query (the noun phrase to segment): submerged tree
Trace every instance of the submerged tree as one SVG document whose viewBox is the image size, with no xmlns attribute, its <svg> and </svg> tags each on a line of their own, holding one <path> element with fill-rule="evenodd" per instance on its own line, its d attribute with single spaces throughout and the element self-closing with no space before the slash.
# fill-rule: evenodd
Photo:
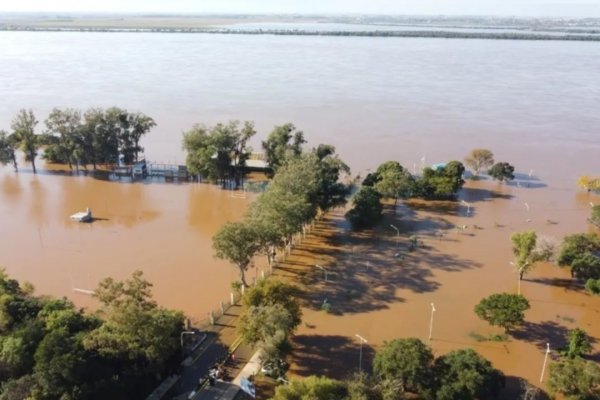
<svg viewBox="0 0 600 400">
<path fill-rule="evenodd" d="M 507 181 L 514 180 L 514 173 L 515 167 L 506 162 L 498 162 L 492 166 L 488 173 L 493 179 L 502 182 Z"/>
<path fill-rule="evenodd" d="M 374 226 L 381 220 L 383 207 L 380 200 L 381 195 L 371 187 L 364 186 L 352 197 L 353 208 L 346 213 L 346 217 L 355 229 L 359 229 Z"/>
<path fill-rule="evenodd" d="M 20 149 L 24 152 L 26 160 L 27 161 L 31 162 L 32 166 L 33 172 L 37 174 L 35 163 L 35 159 L 38 153 L 37 152 L 41 144 L 41 139 L 35 132 L 35 128 L 38 123 L 31 109 L 29 110 L 21 109 L 17 115 L 11 122 L 12 135 L 15 141 L 19 143 Z"/>
<path fill-rule="evenodd" d="M 494 156 L 491 150 L 485 149 L 474 149 L 465 159 L 465 164 L 470 167 L 474 170 L 477 177 L 482 169 L 488 168 L 494 164 Z"/>
<path fill-rule="evenodd" d="M 525 318 L 524 311 L 530 308 L 528 300 L 521 295 L 503 293 L 501 294 L 494 294 L 482 300 L 475 307 L 475 313 L 482 319 L 492 325 L 504 328 L 506 332 L 515 327 L 522 324 Z"/>
<path fill-rule="evenodd" d="M 600 279 L 600 258 L 596 255 L 600 248 L 600 237 L 592 233 L 587 233 L 583 234 L 577 234 L 566 236 L 563 241 L 557 261 L 559 266 L 569 266 L 573 277 L 583 280 L 592 279 Z"/>
<path fill-rule="evenodd" d="M 566 358 L 550 364 L 549 371 L 549 375 L 547 384 L 549 389 L 552 394 L 562 394 L 566 399 L 581 400 L 596 399 L 600 398 L 600 366 L 596 363 L 592 361 L 587 361 L 580 358 L 570 359 Z"/>
<path fill-rule="evenodd" d="M 415 193 L 417 197 L 421 197 L 427 199 L 450 199 L 455 198 L 458 192 L 462 187 L 464 183 L 463 176 L 465 169 L 462 163 L 455 161 L 451 161 L 444 166 L 434 169 L 427 167 L 423 170 L 423 174 L 421 178 L 416 181 L 415 188 Z"/>
<path fill-rule="evenodd" d="M 397 162 L 393 161 L 388 161 L 379 166 L 376 172 L 377 179 L 373 186 L 383 197 L 392 198 L 395 200 L 394 206 L 396 205 L 399 198 L 408 198 L 412 193 L 414 183 L 414 179 L 408 171 Z"/>
<path fill-rule="evenodd" d="M 18 144 L 14 137 L 10 136 L 4 131 L 0 131 L 0 164 L 3 165 L 12 164 L 14 168 L 15 172 L 18 172 L 18 168 L 16 156 L 16 152 Z"/>
<path fill-rule="evenodd" d="M 523 276 L 531 271 L 531 270 L 537 262 L 548 261 L 554 256 L 554 245 L 550 240 L 543 238 L 538 239 L 536 232 L 532 231 L 525 231 L 527 232 L 514 233 L 511 237 L 513 252 L 515 256 L 515 265 L 519 273 L 519 279 L 523 279 Z"/>
<path fill-rule="evenodd" d="M 566 335 L 566 341 L 567 345 L 562 354 L 568 358 L 572 358 L 581 357 L 588 354 L 592 352 L 592 346 L 589 337 L 585 331 L 579 328 L 574 328 L 576 329 L 569 330 Z"/>
<path fill-rule="evenodd" d="M 85 151 L 82 134 L 82 127 L 81 112 L 74 109 L 68 109 L 62 110 L 54 108 L 45 122 L 47 128 L 46 132 L 52 139 L 50 143 L 46 148 L 43 157 L 51 162 L 57 163 L 68 164 L 70 169 L 75 163 L 77 170 L 80 164 L 85 164 Z"/>
</svg>

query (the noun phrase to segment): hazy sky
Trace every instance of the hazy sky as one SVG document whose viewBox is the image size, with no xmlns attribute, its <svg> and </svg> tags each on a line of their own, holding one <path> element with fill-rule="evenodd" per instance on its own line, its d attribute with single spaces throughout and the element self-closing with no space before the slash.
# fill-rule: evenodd
<svg viewBox="0 0 600 400">
<path fill-rule="evenodd" d="M 0 11 L 110 12 L 185 13 L 364 13 L 387 14 L 468 14 L 491 15 L 600 17 L 600 0 L 0 0 Z"/>
</svg>

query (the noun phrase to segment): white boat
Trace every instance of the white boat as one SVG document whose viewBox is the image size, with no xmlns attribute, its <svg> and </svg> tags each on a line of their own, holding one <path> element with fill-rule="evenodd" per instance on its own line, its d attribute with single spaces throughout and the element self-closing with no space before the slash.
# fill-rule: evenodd
<svg viewBox="0 0 600 400">
<path fill-rule="evenodd" d="M 86 208 L 86 211 L 76 213 L 70 216 L 70 219 L 74 221 L 83 222 L 89 222 L 93 220 L 92 214 L 90 208 Z"/>
</svg>

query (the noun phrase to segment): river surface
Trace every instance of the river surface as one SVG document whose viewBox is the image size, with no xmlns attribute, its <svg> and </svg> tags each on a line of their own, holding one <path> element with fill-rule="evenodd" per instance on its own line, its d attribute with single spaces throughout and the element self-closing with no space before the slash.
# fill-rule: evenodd
<svg viewBox="0 0 600 400">
<path fill-rule="evenodd" d="M 600 175 L 600 46 L 596 43 L 434 39 L 127 33 L 27 32 L 0 32 L 0 129 L 9 130 L 11 120 L 20 108 L 31 108 L 42 122 L 53 107 L 120 107 L 149 114 L 159 125 L 143 140 L 146 158 L 158 162 L 182 162 L 181 133 L 197 122 L 212 124 L 233 119 L 254 120 L 259 133 L 253 143 L 256 149 L 274 125 L 291 122 L 304 131 L 310 145 L 333 143 L 355 173 L 364 172 L 389 159 L 398 160 L 410 170 L 419 170 L 422 165 L 462 158 L 474 147 L 492 148 L 498 160 L 515 164 L 522 184 L 503 187 L 487 182 L 461 195 L 474 207 L 471 221 L 451 210 L 448 221 L 426 225 L 444 216 L 439 209 L 416 208 L 405 215 L 415 221 L 402 229 L 430 235 L 437 230 L 453 231 L 454 225 L 478 223 L 484 230 L 439 241 L 428 239 L 435 253 L 413 263 L 409 278 L 393 275 L 388 280 L 396 285 L 366 298 L 355 311 L 345 311 L 344 323 L 307 307 L 307 320 L 330 335 L 353 337 L 355 331 L 369 335 L 374 346 L 397 336 L 426 333 L 429 302 L 440 302 L 440 327 L 436 334 L 436 352 L 472 342 L 469 332 L 490 333 L 471 313 L 477 299 L 499 290 L 515 291 L 514 274 L 507 265 L 511 257 L 509 234 L 530 227 L 555 237 L 586 230 L 590 202 L 600 202 L 599 197 L 576 192 L 575 181 L 580 174 Z M 225 221 L 240 219 L 249 201 L 209 185 L 121 183 L 44 173 L 34 176 L 24 162 L 18 175 L 10 167 L 0 168 L 0 263 L 15 278 L 32 281 L 39 292 L 69 297 L 82 306 L 94 306 L 92 299 L 74 289 L 92 290 L 103 276 L 123 278 L 140 268 L 154 284 L 155 297 L 164 306 L 181 309 L 198 321 L 227 298 L 237 271 L 227 263 L 214 260 L 210 238 Z M 523 289 L 535 297 L 532 328 L 542 331 L 573 320 L 600 337 L 597 300 L 547 284 L 566 277 L 548 266 Z M 481 345 L 482 351 L 505 370 L 534 381 L 539 367 L 539 346 L 546 338 L 541 332 L 535 344 L 510 343 L 508 359 L 501 344 Z M 70 222 L 69 215 L 90 206 L 99 220 L 90 225 Z M 382 259 L 389 251 L 367 241 L 372 266 L 395 267 Z M 328 256 L 344 259 L 349 244 L 341 243 Z M 337 221 L 338 243 L 347 232 Z M 316 240 L 315 250 L 331 243 Z M 589 313 L 580 307 L 592 301 Z M 301 335 L 309 335 L 312 329 L 303 327 Z M 513 357 L 523 349 L 524 357 Z"/>
</svg>

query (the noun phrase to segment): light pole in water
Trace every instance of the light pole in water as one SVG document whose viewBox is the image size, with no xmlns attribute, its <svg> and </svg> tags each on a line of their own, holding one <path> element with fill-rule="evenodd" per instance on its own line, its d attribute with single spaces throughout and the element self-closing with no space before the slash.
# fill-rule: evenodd
<svg viewBox="0 0 600 400">
<path fill-rule="evenodd" d="M 366 339 L 364 339 L 361 335 L 357 334 L 354 335 L 360 340 L 359 360 L 359 374 L 362 370 L 362 349 L 363 343 L 366 344 L 368 343 Z"/>
<path fill-rule="evenodd" d="M 431 311 L 430 324 L 429 337 L 430 342 L 432 338 L 433 321 L 434 315 L 435 310 L 436 311 L 433 301 L 431 304 Z"/>
<path fill-rule="evenodd" d="M 543 365 L 540 378 L 540 383 L 542 383 L 544 376 L 546 366 L 547 362 L 548 354 L 549 356 L 550 348 L 549 343 L 547 343 L 547 346 L 544 359 Z"/>
</svg>

